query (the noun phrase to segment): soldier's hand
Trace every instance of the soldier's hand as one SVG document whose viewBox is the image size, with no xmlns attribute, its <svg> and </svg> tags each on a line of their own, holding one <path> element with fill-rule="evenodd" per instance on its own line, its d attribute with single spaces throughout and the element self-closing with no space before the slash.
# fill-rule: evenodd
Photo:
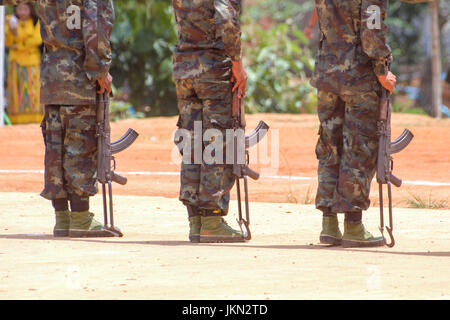
<svg viewBox="0 0 450 320">
<path fill-rule="evenodd" d="M 248 77 L 246 72 L 244 68 L 243 69 L 242 61 L 232 61 L 232 81 L 234 82 L 234 86 L 232 90 L 234 93 L 237 89 L 238 91 L 238 97 L 243 99 L 246 95 L 246 85 Z"/>
<path fill-rule="evenodd" d="M 304 31 L 305 36 L 309 39 L 311 39 L 313 28 L 313 27 L 309 25 L 309 26 L 306 27 Z"/>
<path fill-rule="evenodd" d="M 108 73 L 105 77 L 101 78 L 97 81 L 99 86 L 99 91 L 98 89 L 97 93 L 102 94 L 106 92 L 109 95 L 111 93 L 112 87 L 112 80 L 113 80 L 112 76 Z"/>
<path fill-rule="evenodd" d="M 392 73 L 389 71 L 387 75 L 383 75 L 377 76 L 380 83 L 385 89 L 389 91 L 390 94 L 392 94 L 395 88 L 396 80 L 396 76 Z"/>
<path fill-rule="evenodd" d="M 309 24 L 305 29 L 304 32 L 305 36 L 309 39 L 311 39 L 313 28 L 315 24 L 316 24 L 318 20 L 318 15 L 317 10 L 318 9 L 314 8 L 313 14 L 311 17 Z"/>
</svg>

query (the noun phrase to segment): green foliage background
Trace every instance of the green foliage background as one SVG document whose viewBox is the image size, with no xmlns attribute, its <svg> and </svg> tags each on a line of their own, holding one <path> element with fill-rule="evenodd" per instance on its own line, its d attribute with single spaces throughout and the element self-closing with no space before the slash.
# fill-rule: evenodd
<svg viewBox="0 0 450 320">
<path fill-rule="evenodd" d="M 308 41 L 300 30 L 296 28 L 296 21 L 289 16 L 312 8 L 311 2 L 307 7 L 290 1 L 268 0 L 259 2 L 243 14 L 242 21 L 244 61 L 249 77 L 247 106 L 248 112 L 313 112 L 315 101 L 313 90 L 306 79 L 305 72 L 311 69 L 314 63 L 311 52 L 307 45 Z M 128 91 L 130 101 L 138 111 L 144 112 L 146 116 L 165 115 L 175 115 L 177 111 L 176 95 L 171 73 L 172 69 L 172 51 L 176 41 L 176 30 L 171 3 L 167 0 L 143 0 L 137 1 L 115 0 L 116 22 L 112 38 L 114 61 L 111 71 L 116 86 Z M 263 15 L 273 11 L 276 6 L 275 23 L 268 28 L 262 28 L 256 21 Z"/>
<path fill-rule="evenodd" d="M 310 86 L 308 82 L 314 63 L 315 43 L 309 43 L 302 31 L 314 6 L 314 0 L 268 0 L 260 1 L 244 0 L 244 5 L 247 1 L 252 4 L 245 7 L 242 17 L 244 63 L 249 77 L 246 104 L 248 112 L 261 112 L 308 113 L 315 112 L 316 104 L 315 89 Z M 172 78 L 172 51 L 177 39 L 175 23 L 170 0 L 115 0 L 116 22 L 112 38 L 114 61 L 111 72 L 114 77 L 114 84 L 124 92 L 136 110 L 148 116 L 167 116 L 177 114 L 177 105 L 175 89 Z M 417 63 L 422 52 L 418 44 L 420 26 L 414 26 L 412 22 L 427 5 L 411 5 L 392 0 L 387 22 L 390 28 L 389 42 L 398 63 L 410 64 Z"/>
<path fill-rule="evenodd" d="M 387 41 L 391 47 L 395 61 L 393 65 L 393 71 L 398 73 L 398 65 L 413 65 L 421 62 L 424 56 L 424 48 L 420 46 L 420 29 L 423 17 L 423 13 L 427 13 L 428 3 L 411 4 L 405 3 L 398 0 L 391 0 L 387 20 L 386 18 L 386 23 L 389 27 L 388 37 Z"/>
<path fill-rule="evenodd" d="M 247 109 L 251 112 L 270 112 L 287 113 L 314 112 L 316 107 L 315 89 L 311 87 L 307 76 L 313 70 L 314 64 L 313 54 L 308 45 L 309 41 L 298 26 L 302 24 L 298 20 L 304 17 L 304 13 L 312 10 L 313 6 L 311 2 L 306 2 L 302 4 L 292 1 L 272 0 L 270 1 L 259 1 L 253 5 L 245 8 L 242 18 L 243 43 L 244 51 L 244 62 L 249 77 L 248 88 Z"/>
<path fill-rule="evenodd" d="M 176 96 L 172 78 L 172 53 L 173 47 L 176 42 L 176 33 L 173 15 L 170 1 L 144 0 L 115 0 L 116 20 L 111 41 L 113 48 L 113 65 L 111 71 L 116 86 L 128 91 L 130 101 L 139 111 L 144 112 L 147 116 L 154 115 L 172 115 L 176 113 Z"/>
</svg>

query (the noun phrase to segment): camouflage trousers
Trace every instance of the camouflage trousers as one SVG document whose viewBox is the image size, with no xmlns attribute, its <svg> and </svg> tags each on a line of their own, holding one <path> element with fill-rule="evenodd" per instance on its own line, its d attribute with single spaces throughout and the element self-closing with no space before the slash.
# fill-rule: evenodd
<svg viewBox="0 0 450 320">
<path fill-rule="evenodd" d="M 357 212 L 367 210 L 370 205 L 369 195 L 371 182 L 375 174 L 378 149 L 377 122 L 379 111 L 379 95 L 375 92 L 361 93 L 357 95 L 340 95 L 318 90 L 318 115 L 320 120 L 319 139 L 316 146 L 316 156 L 319 161 L 318 170 L 318 187 L 316 199 L 316 207 L 322 211 L 326 208 L 330 208 L 333 213 Z"/>
<path fill-rule="evenodd" d="M 206 211 L 210 214 L 227 215 L 230 197 L 229 193 L 234 184 L 234 177 L 232 171 L 232 166 L 223 161 L 221 165 L 216 163 L 207 164 L 203 161 L 197 161 L 193 158 L 195 139 L 201 139 L 202 152 L 211 141 L 204 141 L 202 137 L 206 129 L 218 129 L 225 138 L 226 130 L 232 128 L 232 87 L 229 79 L 183 79 L 176 81 L 176 87 L 178 100 L 179 116 L 177 126 L 190 132 L 191 144 L 191 162 L 183 161 L 181 167 L 181 183 L 179 199 L 186 205 L 195 206 L 204 212 Z M 201 124 L 201 137 L 195 136 L 194 131 L 194 123 Z M 223 148 L 226 155 L 226 143 L 224 138 Z M 179 146 L 180 141 L 175 138 L 175 143 Z"/>
<path fill-rule="evenodd" d="M 44 138 L 45 150 L 45 187 L 41 194 L 42 197 L 51 200 L 67 198 L 72 194 L 84 197 L 89 196 L 94 196 L 98 191 L 96 182 L 97 162 L 96 112 L 96 105 L 78 106 L 65 106 L 47 105 L 45 108 L 45 115 L 41 125 Z"/>
</svg>

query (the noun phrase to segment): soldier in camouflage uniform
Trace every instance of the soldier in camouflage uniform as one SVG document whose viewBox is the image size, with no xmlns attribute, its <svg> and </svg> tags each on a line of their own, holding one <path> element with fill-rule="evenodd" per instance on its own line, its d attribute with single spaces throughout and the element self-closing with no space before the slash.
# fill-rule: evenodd
<svg viewBox="0 0 450 320">
<path fill-rule="evenodd" d="M 111 91 L 112 78 L 109 74 L 111 59 L 110 38 L 114 21 L 113 0 L 98 1 L 94 0 L 4 0 L 0 4 L 16 5 L 25 2 L 37 2 L 43 42 L 45 46 L 41 70 L 41 103 L 45 104 L 45 115 L 41 125 L 45 144 L 45 187 L 40 196 L 52 201 L 57 221 L 54 228 L 54 236 L 71 236 L 71 231 L 75 231 L 78 236 L 110 236 L 109 231 L 105 230 L 102 224 L 93 219 L 93 214 L 89 210 L 89 197 L 97 194 L 96 176 L 97 162 L 96 105 L 97 85 L 100 93 Z"/>
<path fill-rule="evenodd" d="M 395 77 L 388 69 L 388 61 L 391 57 L 391 51 L 385 41 L 387 28 L 384 23 L 388 2 L 384 0 L 315 0 L 321 35 L 315 69 L 311 83 L 318 89 L 318 114 L 320 121 L 319 139 L 316 148 L 316 154 L 319 161 L 318 172 L 319 182 L 316 200 L 316 207 L 323 212 L 323 227 L 320 237 L 321 242 L 334 245 L 341 244 L 346 247 L 353 246 L 379 246 L 384 244 L 384 239 L 370 234 L 362 224 L 362 211 L 367 210 L 370 204 L 369 197 L 370 185 L 375 173 L 378 146 L 377 127 L 381 85 L 392 92 L 395 84 Z M 344 235 L 339 231 L 337 213 L 345 213 Z"/>
<path fill-rule="evenodd" d="M 179 114 L 178 127 L 190 133 L 192 151 L 190 161 L 183 161 L 181 168 L 181 178 L 180 199 L 187 207 L 190 228 L 189 239 L 194 242 L 227 242 L 244 241 L 242 234 L 228 226 L 223 217 L 227 215 L 230 197 L 229 192 L 235 182 L 231 165 L 215 163 L 195 162 L 194 156 L 196 143 L 200 142 L 202 152 L 211 141 L 203 141 L 203 133 L 209 129 L 219 130 L 225 138 L 225 130 L 232 128 L 232 92 L 237 89 L 241 97 L 245 96 L 246 75 L 241 62 L 241 36 L 239 20 L 240 8 L 240 0 L 172 0 L 178 31 L 178 42 L 174 52 L 173 73 L 177 91 Z M 201 136 L 194 137 L 194 126 L 201 124 Z M 182 139 L 175 139 L 175 143 L 179 146 Z"/>
</svg>

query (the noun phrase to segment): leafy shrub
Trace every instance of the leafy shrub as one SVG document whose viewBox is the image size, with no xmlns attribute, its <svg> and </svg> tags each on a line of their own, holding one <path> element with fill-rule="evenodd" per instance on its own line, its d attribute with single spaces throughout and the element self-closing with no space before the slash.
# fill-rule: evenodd
<svg viewBox="0 0 450 320">
<path fill-rule="evenodd" d="M 250 112 L 269 112 L 298 113 L 305 112 L 310 113 L 315 111 L 316 100 L 314 90 L 310 85 L 305 70 L 312 70 L 314 66 L 314 61 L 307 46 L 308 40 L 301 31 L 296 30 L 294 25 L 286 23 L 274 24 L 270 29 L 265 30 L 258 25 L 251 27 L 244 25 L 245 65 L 249 77 L 248 86 L 248 108 Z"/>
<path fill-rule="evenodd" d="M 111 70 L 116 86 L 128 88 L 130 92 L 130 101 L 138 111 L 145 112 L 146 116 L 155 115 L 173 115 L 177 113 L 176 95 L 172 77 L 172 57 L 173 47 L 176 42 L 176 30 L 170 1 L 146 0 L 130 1 L 126 0 L 115 0 L 116 21 L 112 37 L 113 55 L 113 65 Z"/>
<path fill-rule="evenodd" d="M 248 112 L 313 112 L 315 104 L 315 96 L 305 76 L 305 69 L 312 69 L 313 63 L 307 44 L 307 40 L 301 31 L 296 30 L 295 20 L 290 18 L 309 8 L 289 1 L 267 0 L 248 7 L 242 15 L 245 64 L 249 76 L 248 89 Z M 111 71 L 116 85 L 130 90 L 130 102 L 138 110 L 148 116 L 159 115 L 173 115 L 177 113 L 176 93 L 172 77 L 172 56 L 173 48 L 176 43 L 176 31 L 171 1 L 145 0 L 130 1 L 124 0 L 115 0 L 116 22 L 112 38 L 114 61 Z M 269 29 L 263 29 L 258 23 L 258 17 L 273 11 L 276 6 L 277 10 L 274 18 L 277 23 Z"/>
</svg>

